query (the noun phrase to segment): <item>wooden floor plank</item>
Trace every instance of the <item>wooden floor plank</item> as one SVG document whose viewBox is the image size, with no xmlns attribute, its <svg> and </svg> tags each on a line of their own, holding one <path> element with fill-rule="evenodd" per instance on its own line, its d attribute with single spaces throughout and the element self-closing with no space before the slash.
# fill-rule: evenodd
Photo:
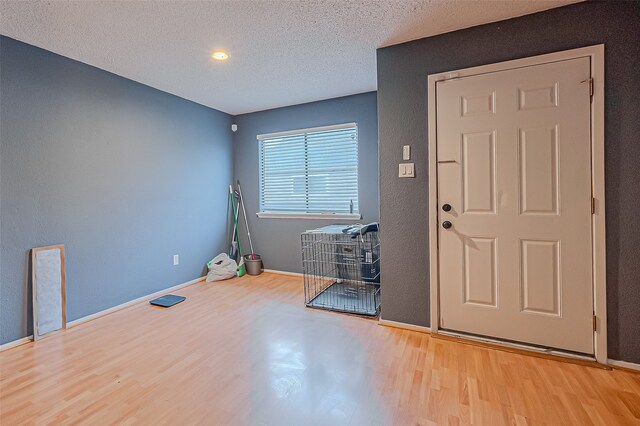
<svg viewBox="0 0 640 426">
<path fill-rule="evenodd" d="M 351 425 L 587 425 L 640 425 L 640 376 L 630 371 L 597 369 L 433 337 L 429 334 L 380 326 L 374 320 L 304 308 L 301 278 L 266 273 L 258 277 L 248 276 L 218 283 L 198 283 L 177 292 L 188 300 L 168 309 L 139 304 L 31 343 L 0 353 L 0 421 L 1 425 L 46 424 L 90 424 Z"/>
</svg>

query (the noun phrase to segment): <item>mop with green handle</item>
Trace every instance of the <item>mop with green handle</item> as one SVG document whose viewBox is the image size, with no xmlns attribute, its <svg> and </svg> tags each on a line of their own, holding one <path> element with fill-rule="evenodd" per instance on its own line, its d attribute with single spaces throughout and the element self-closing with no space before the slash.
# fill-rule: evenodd
<svg viewBox="0 0 640 426">
<path fill-rule="evenodd" d="M 235 196 L 234 191 L 232 185 L 229 185 L 230 195 L 232 206 L 232 211 L 234 218 L 234 232 L 236 237 L 238 248 L 238 254 L 240 258 L 240 263 L 239 261 L 237 272 L 239 278 L 245 275 L 245 271 L 244 258 L 242 253 L 239 235 L 238 218 L 236 211 L 235 204 Z"/>
</svg>

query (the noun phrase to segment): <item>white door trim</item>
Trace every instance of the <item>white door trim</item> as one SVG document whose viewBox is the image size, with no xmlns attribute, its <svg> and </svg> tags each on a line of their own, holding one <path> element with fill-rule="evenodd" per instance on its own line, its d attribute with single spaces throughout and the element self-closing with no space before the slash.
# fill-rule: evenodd
<svg viewBox="0 0 640 426">
<path fill-rule="evenodd" d="M 592 237 L 594 312 L 596 319 L 596 330 L 594 334 L 595 359 L 602 364 L 608 364 L 607 351 L 606 280 L 605 203 L 604 147 L 605 143 L 604 128 L 605 123 L 604 116 L 604 44 L 481 66 L 428 75 L 428 165 L 429 185 L 428 189 L 429 227 L 429 241 L 430 323 L 431 333 L 438 333 L 440 316 L 439 307 L 438 235 L 437 165 L 436 160 L 437 145 L 436 108 L 436 83 L 439 81 L 543 64 L 584 57 L 590 58 L 594 90 L 591 107 L 592 190 L 595 201 L 595 212 L 592 216 Z"/>
</svg>

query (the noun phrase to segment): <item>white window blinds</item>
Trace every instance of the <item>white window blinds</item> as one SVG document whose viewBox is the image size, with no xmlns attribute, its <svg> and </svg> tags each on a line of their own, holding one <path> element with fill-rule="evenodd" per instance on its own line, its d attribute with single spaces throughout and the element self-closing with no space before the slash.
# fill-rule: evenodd
<svg viewBox="0 0 640 426">
<path fill-rule="evenodd" d="M 260 213 L 305 214 L 355 214 L 359 213 L 358 194 L 358 147 L 357 124 L 352 123 L 340 125 L 270 134 L 258 136 L 260 169 Z"/>
</svg>

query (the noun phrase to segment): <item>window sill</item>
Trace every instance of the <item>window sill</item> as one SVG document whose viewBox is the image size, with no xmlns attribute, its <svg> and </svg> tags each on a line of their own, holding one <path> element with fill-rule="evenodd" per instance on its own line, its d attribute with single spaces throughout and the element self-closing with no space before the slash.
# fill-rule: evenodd
<svg viewBox="0 0 640 426">
<path fill-rule="evenodd" d="M 317 219 L 332 220 L 336 219 L 349 220 L 361 220 L 361 214 L 321 214 L 299 213 L 256 213 L 257 218 L 274 219 Z"/>
</svg>

